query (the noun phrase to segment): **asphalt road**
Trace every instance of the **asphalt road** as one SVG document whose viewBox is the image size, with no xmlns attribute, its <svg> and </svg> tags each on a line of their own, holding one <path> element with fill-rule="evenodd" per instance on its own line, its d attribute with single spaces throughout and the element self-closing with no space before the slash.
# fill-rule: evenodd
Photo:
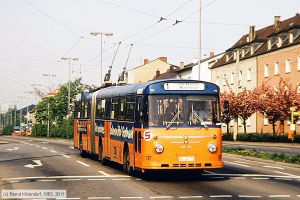
<svg viewBox="0 0 300 200">
<path fill-rule="evenodd" d="M 251 150 L 255 150 L 260 152 L 273 153 L 281 154 L 281 153 L 289 155 L 296 155 L 300 154 L 300 147 L 299 143 L 297 143 L 293 145 L 289 143 L 268 143 L 250 142 L 252 143 L 246 142 L 231 142 L 225 141 L 224 143 L 223 141 L 223 146 L 232 147 L 240 147 L 244 149 Z"/>
<path fill-rule="evenodd" d="M 78 151 L 73 149 L 73 145 L 71 141 L 40 139 L 25 137 L 0 137 L 0 189 L 48 189 L 58 189 L 67 191 L 67 199 L 185 199 L 300 199 L 300 168 L 274 163 L 262 161 L 253 161 L 227 154 L 222 155 L 226 166 L 222 169 L 205 171 L 202 176 L 175 174 L 154 174 L 146 179 L 136 176 L 130 177 L 125 174 L 116 166 L 103 166 L 97 161 L 87 158 L 81 158 Z"/>
</svg>

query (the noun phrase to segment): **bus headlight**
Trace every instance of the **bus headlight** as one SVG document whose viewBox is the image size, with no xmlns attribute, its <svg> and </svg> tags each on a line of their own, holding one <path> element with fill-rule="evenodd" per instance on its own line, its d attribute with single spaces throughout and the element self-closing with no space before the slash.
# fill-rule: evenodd
<svg viewBox="0 0 300 200">
<path fill-rule="evenodd" d="M 209 143 L 208 146 L 208 150 L 213 153 L 217 151 L 217 146 L 215 144 L 211 143 Z"/>
<path fill-rule="evenodd" d="M 164 150 L 164 148 L 162 144 L 157 143 L 156 145 L 155 143 L 155 149 L 156 153 L 162 153 Z"/>
</svg>

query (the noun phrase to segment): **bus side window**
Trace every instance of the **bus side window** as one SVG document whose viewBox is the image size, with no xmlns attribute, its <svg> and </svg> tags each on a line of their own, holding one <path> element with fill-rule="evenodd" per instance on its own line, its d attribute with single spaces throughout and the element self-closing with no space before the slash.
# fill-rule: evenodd
<svg viewBox="0 0 300 200">
<path fill-rule="evenodd" d="M 81 108 L 80 111 L 81 109 L 80 116 L 81 119 L 84 118 L 84 112 L 85 114 L 84 109 L 85 104 L 82 100 L 81 104 Z"/>
<path fill-rule="evenodd" d="M 142 108 L 142 98 L 141 96 L 137 96 L 136 99 L 135 114 L 135 122 L 139 124 L 141 123 L 141 119 L 142 111 L 141 106 Z"/>
<path fill-rule="evenodd" d="M 119 112 L 118 119 L 121 120 L 125 120 L 126 110 L 126 98 L 120 98 L 119 101 Z"/>
<path fill-rule="evenodd" d="M 112 98 L 111 101 L 111 107 L 110 118 L 113 119 L 118 119 L 119 113 L 119 98 Z"/>
<path fill-rule="evenodd" d="M 91 112 L 91 101 L 87 101 L 87 118 L 90 118 Z"/>
<path fill-rule="evenodd" d="M 110 119 L 111 117 L 110 112 L 111 114 L 111 100 L 109 97 L 107 100 L 106 98 L 104 103 L 105 103 L 104 115 L 106 116 L 103 118 L 107 119 Z"/>
<path fill-rule="evenodd" d="M 126 100 L 126 120 L 131 121 L 134 119 L 134 108 L 135 106 L 134 97 L 127 97 Z"/>
</svg>

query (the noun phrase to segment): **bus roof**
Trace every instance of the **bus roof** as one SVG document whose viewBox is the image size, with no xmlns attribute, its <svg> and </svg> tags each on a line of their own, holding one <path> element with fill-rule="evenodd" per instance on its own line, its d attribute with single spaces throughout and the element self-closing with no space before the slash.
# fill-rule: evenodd
<svg viewBox="0 0 300 200">
<path fill-rule="evenodd" d="M 171 79 L 167 79 L 163 80 L 156 80 L 143 83 L 126 85 L 120 86 L 113 86 L 101 89 L 97 91 L 97 98 L 104 98 L 116 96 L 124 96 L 140 94 L 140 95 L 145 94 L 160 94 L 173 95 L 177 94 L 206 95 L 215 95 L 219 94 L 220 89 L 216 84 L 208 82 L 193 80 Z M 81 100 L 86 100 L 91 99 L 93 93 L 85 93 L 81 96 Z"/>
</svg>

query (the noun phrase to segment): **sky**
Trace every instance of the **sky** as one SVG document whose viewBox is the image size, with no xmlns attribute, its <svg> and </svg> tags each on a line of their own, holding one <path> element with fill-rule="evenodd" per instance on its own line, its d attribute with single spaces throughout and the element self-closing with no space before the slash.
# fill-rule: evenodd
<svg viewBox="0 0 300 200">
<path fill-rule="evenodd" d="M 69 66 L 67 61 L 60 60 L 63 57 L 78 58 L 78 61 L 71 61 L 71 80 L 80 76 L 85 84 L 100 86 L 100 61 L 101 47 L 100 36 L 91 36 L 90 32 L 110 32 L 114 35 L 110 37 L 103 36 L 103 58 L 102 71 L 103 77 L 112 63 L 113 57 L 119 42 L 121 42 L 112 70 L 112 80 L 116 82 L 117 76 L 125 65 L 128 56 L 130 45 L 133 44 L 131 53 L 128 61 L 127 70 L 141 65 L 144 59 L 153 60 L 162 56 L 167 57 L 170 64 L 179 65 L 180 62 L 189 63 L 199 56 L 199 11 L 200 5 L 199 0 L 94 0 L 0 0 L 0 94 L 0 106 L 15 105 L 19 108 L 38 102 L 39 98 L 31 93 L 34 86 L 43 91 L 48 91 L 49 85 L 49 79 L 41 74 L 47 74 L 56 75 L 50 79 L 50 89 L 55 89 L 58 85 L 66 83 L 69 79 Z M 247 34 L 250 25 L 255 25 L 256 30 L 272 24 L 276 15 L 283 20 L 293 16 L 300 11 L 300 0 L 202 0 L 202 7 L 201 56 L 205 57 L 210 52 L 220 53 L 231 47 L 242 35 Z M 166 19 L 159 22 L 161 17 Z M 182 21 L 176 24 L 176 20 Z"/>
</svg>

